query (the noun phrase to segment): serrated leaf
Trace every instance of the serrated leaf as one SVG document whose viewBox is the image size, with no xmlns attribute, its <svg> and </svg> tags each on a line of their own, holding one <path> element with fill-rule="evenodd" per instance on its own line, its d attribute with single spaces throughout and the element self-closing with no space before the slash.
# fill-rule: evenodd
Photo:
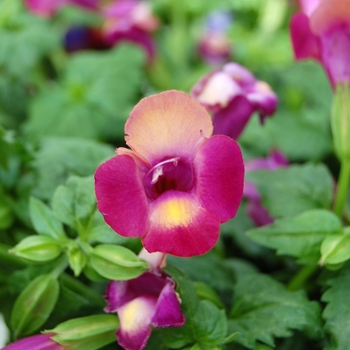
<svg viewBox="0 0 350 350">
<path fill-rule="evenodd" d="M 330 235 L 334 236 L 342 231 L 342 224 L 339 218 L 334 214 L 325 210 L 311 210 L 292 218 L 287 218 L 281 219 L 270 225 L 248 231 L 247 233 L 248 237 L 261 244 L 270 248 L 277 249 L 277 253 L 283 255 L 290 255 L 299 258 L 299 261 L 305 263 L 317 263 L 320 258 L 320 249 L 322 241 Z"/>
<path fill-rule="evenodd" d="M 230 331 L 238 333 L 234 341 L 239 343 L 249 348 L 255 348 L 256 342 L 259 341 L 265 343 L 270 346 L 274 347 L 274 337 L 290 337 L 292 334 L 292 330 L 299 330 L 305 332 L 310 336 L 316 338 L 321 336 L 322 332 L 320 312 L 320 306 L 315 302 L 310 302 L 303 291 L 291 292 L 287 290 L 284 286 L 270 277 L 265 275 L 251 273 L 245 276 L 240 276 L 234 290 L 234 304 L 229 317 L 229 323 Z"/>
<path fill-rule="evenodd" d="M 58 240 L 66 238 L 65 232 L 61 223 L 54 214 L 51 209 L 38 199 L 31 197 L 30 200 L 30 217 L 34 227 L 37 233 L 41 235 L 45 235 L 54 238 Z"/>
<path fill-rule="evenodd" d="M 316 165 L 308 164 L 302 165 L 294 165 L 284 168 L 277 169 L 273 171 L 267 170 L 261 170 L 247 173 L 246 176 L 248 181 L 255 183 L 262 198 L 262 202 L 264 206 L 269 212 L 272 217 L 279 218 L 298 215 L 308 210 L 317 209 L 330 209 L 332 202 L 334 185 L 332 177 L 327 168 L 322 164 Z"/>
<path fill-rule="evenodd" d="M 50 315 L 56 303 L 59 292 L 59 285 L 56 279 L 54 279 L 50 274 L 39 276 L 30 282 L 17 299 L 14 306 L 12 313 L 11 323 L 16 335 L 21 336 L 30 334 L 40 328 L 46 321 Z"/>
<path fill-rule="evenodd" d="M 67 181 L 65 186 L 62 185 L 57 188 L 52 199 L 52 207 L 55 214 L 60 220 L 75 229 L 79 232 L 86 224 L 83 219 L 87 221 L 96 209 L 96 199 L 94 191 L 94 181 L 92 176 L 83 178 L 82 177 L 72 176 Z"/>
<path fill-rule="evenodd" d="M 343 267 L 340 274 L 336 277 L 328 281 L 329 289 L 322 295 L 322 301 L 327 302 L 327 305 L 324 310 L 323 316 L 326 320 L 325 329 L 332 334 L 335 343 L 332 349 L 337 350 L 349 350 L 350 348 L 349 340 L 350 328 L 349 318 L 350 310 L 350 277 L 349 264 Z"/>
<path fill-rule="evenodd" d="M 38 174 L 37 186 L 34 190 L 34 195 L 39 198 L 44 199 L 51 199 L 54 192 L 59 185 L 64 185 L 70 175 L 84 176 L 88 176 L 93 174 L 100 163 L 115 155 L 114 149 L 110 146 L 90 140 L 86 140 L 78 138 L 56 138 L 47 138 L 41 143 L 40 148 L 35 157 L 34 166 Z"/>
</svg>

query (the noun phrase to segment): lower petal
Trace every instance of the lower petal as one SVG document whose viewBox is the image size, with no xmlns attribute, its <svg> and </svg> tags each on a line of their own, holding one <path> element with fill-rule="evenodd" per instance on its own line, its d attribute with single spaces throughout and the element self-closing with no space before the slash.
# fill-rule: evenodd
<svg viewBox="0 0 350 350">
<path fill-rule="evenodd" d="M 104 216 L 105 221 L 120 235 L 128 237 L 138 237 L 143 235 L 147 231 L 148 209 L 148 201 L 146 196 L 141 178 L 140 171 L 132 157 L 125 155 L 121 155 L 113 158 L 100 165 L 95 174 L 95 189 L 98 209 Z"/>
<path fill-rule="evenodd" d="M 249 102 L 245 96 L 240 95 L 233 98 L 227 107 L 220 110 L 214 113 L 213 120 L 214 130 L 213 134 L 220 134 L 228 136 L 234 139 L 238 138 L 244 129 L 246 125 L 254 111 L 253 105 Z"/>
<path fill-rule="evenodd" d="M 151 209 L 149 230 L 142 240 L 145 247 L 149 252 L 155 252 L 157 251 L 183 257 L 188 257 L 207 253 L 216 243 L 219 235 L 219 227 L 220 219 L 215 215 L 210 213 L 201 206 L 193 195 L 189 193 L 177 191 L 167 191 L 153 202 Z"/>
<path fill-rule="evenodd" d="M 182 326 L 185 322 L 185 318 L 180 308 L 180 301 L 174 289 L 175 283 L 172 281 L 170 279 L 163 289 L 158 299 L 154 316 L 153 316 L 151 321 L 153 326 L 157 328 L 167 327 L 172 326 Z"/>
<path fill-rule="evenodd" d="M 117 337 L 119 345 L 123 347 L 126 350 L 140 350 L 144 348 L 151 333 L 151 329 L 150 325 L 153 314 L 154 314 L 157 300 L 156 297 L 141 296 L 136 298 L 119 308 L 117 313 L 120 321 L 120 326 L 117 332 Z"/>
<path fill-rule="evenodd" d="M 209 212 L 217 216 L 224 222 L 234 217 L 241 202 L 243 192 L 244 172 L 244 167 L 242 155 L 238 144 L 232 139 L 226 136 L 221 135 L 217 135 L 205 141 L 200 145 L 195 156 L 194 162 L 197 175 L 196 178 L 196 194 L 201 205 Z"/>
</svg>

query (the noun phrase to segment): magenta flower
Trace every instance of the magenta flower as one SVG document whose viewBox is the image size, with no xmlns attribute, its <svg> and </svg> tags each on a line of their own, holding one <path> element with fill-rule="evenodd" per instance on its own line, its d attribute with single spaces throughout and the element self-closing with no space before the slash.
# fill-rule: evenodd
<svg viewBox="0 0 350 350">
<path fill-rule="evenodd" d="M 338 82 L 350 82 L 350 0 L 300 0 L 302 12 L 294 15 L 291 21 L 290 29 L 292 42 L 296 59 L 299 60 L 310 58 L 321 62 L 334 88 Z"/>
<path fill-rule="evenodd" d="M 230 26 L 232 21 L 231 17 L 228 12 L 220 11 L 217 11 L 210 13 L 207 19 L 206 28 L 204 34 L 201 39 L 199 45 L 199 52 L 204 61 L 210 64 L 215 65 L 220 65 L 224 63 L 229 59 L 231 51 L 231 44 L 227 36 L 227 32 Z"/>
<path fill-rule="evenodd" d="M 79 6 L 87 9 L 94 10 L 98 9 L 98 4 L 99 0 L 24 0 L 25 4 L 29 10 L 39 16 L 48 17 L 53 15 L 62 7 L 66 5 L 71 4 Z"/>
<path fill-rule="evenodd" d="M 209 251 L 217 242 L 219 235 L 219 224 L 234 217 L 240 203 L 243 190 L 244 167 L 241 152 L 236 142 L 228 137 L 221 135 L 211 137 L 213 128 L 210 116 L 198 102 L 183 92 L 177 91 L 168 91 L 142 99 L 135 107 L 125 125 L 126 143 L 132 149 L 117 148 L 117 156 L 100 165 L 95 174 L 95 187 L 98 209 L 104 216 L 105 221 L 120 235 L 128 237 L 141 237 L 144 247 L 150 252 L 161 252 L 186 257 L 203 254 Z"/>
<path fill-rule="evenodd" d="M 256 226 L 262 226 L 270 224 L 274 221 L 266 208 L 264 208 L 261 202 L 261 197 L 256 187 L 253 183 L 246 181 L 244 185 L 244 189 L 243 196 L 248 199 L 248 203 L 246 209 L 249 216 Z M 266 169 L 269 170 L 274 170 L 283 167 L 287 166 L 289 163 L 286 157 L 280 152 L 272 151 L 268 157 L 264 158 L 258 158 L 250 160 L 245 163 L 245 167 L 246 173 L 253 171 Z"/>
<path fill-rule="evenodd" d="M 204 106 L 213 113 L 214 134 L 224 134 L 236 139 L 240 136 L 250 118 L 255 111 L 259 113 L 261 122 L 268 116 L 272 115 L 275 111 L 277 103 L 277 97 L 267 83 L 257 80 L 252 73 L 242 66 L 236 63 L 228 63 L 221 69 L 215 70 L 202 78 L 192 89 L 191 94 Z"/>
<path fill-rule="evenodd" d="M 15 342 L 4 347 L 3 350 L 36 350 L 64 350 L 68 348 L 61 345 L 51 339 L 54 334 L 40 334 L 28 337 L 27 337 Z"/>
<path fill-rule="evenodd" d="M 133 0 L 114 0 L 113 3 L 104 9 L 103 13 L 106 20 L 103 29 L 105 39 L 108 44 L 113 45 L 121 41 L 130 41 L 143 46 L 151 59 L 153 57 L 155 49 L 150 33 L 154 32 L 158 28 L 159 24 L 158 18 L 153 15 L 149 4 L 143 1 Z"/>
<path fill-rule="evenodd" d="M 146 345 L 151 332 L 151 327 L 160 328 L 172 326 L 182 326 L 185 322 L 185 318 L 180 308 L 180 301 L 175 289 L 175 282 L 167 275 L 162 272 L 159 265 L 164 259 L 166 255 L 157 253 L 150 254 L 143 250 L 139 256 L 145 259 L 152 261 L 152 271 L 143 274 L 137 278 L 127 281 L 111 281 L 108 285 L 105 298 L 108 304 L 104 310 L 107 313 L 116 312 L 119 318 L 120 326 L 117 332 L 117 339 L 120 346 L 127 350 L 142 350 Z"/>
</svg>

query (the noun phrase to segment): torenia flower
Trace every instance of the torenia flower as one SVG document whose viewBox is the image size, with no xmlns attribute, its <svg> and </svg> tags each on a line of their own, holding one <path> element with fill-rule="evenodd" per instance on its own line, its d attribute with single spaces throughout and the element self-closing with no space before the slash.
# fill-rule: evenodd
<svg viewBox="0 0 350 350">
<path fill-rule="evenodd" d="M 71 4 L 93 10 L 97 9 L 99 0 L 24 0 L 26 5 L 29 10 L 37 15 L 45 17 L 49 17 L 53 15 L 62 7 L 66 5 Z"/>
<path fill-rule="evenodd" d="M 203 254 L 209 251 L 217 242 L 220 223 L 234 217 L 240 203 L 243 190 L 244 167 L 241 152 L 236 142 L 228 137 L 221 135 L 211 137 L 213 128 L 210 116 L 198 102 L 185 93 L 178 91 L 168 91 L 142 99 L 135 107 L 125 125 L 126 143 L 132 149 L 117 148 L 117 156 L 100 165 L 95 174 L 95 187 L 98 209 L 104 216 L 105 221 L 120 235 L 128 237 L 142 237 L 143 246 L 150 252 L 162 252 L 184 257 Z"/>
<path fill-rule="evenodd" d="M 8 345 L 3 348 L 3 350 L 24 350 L 22 349 L 31 350 L 64 350 L 68 348 L 61 345 L 51 339 L 54 334 L 39 334 L 41 335 L 36 335 L 25 338 Z"/>
<path fill-rule="evenodd" d="M 261 201 L 261 197 L 256 187 L 253 183 L 246 181 L 244 185 L 244 189 L 243 196 L 248 199 L 248 203 L 246 209 L 249 216 L 256 226 L 263 226 L 272 223 L 273 221 L 267 209 L 263 207 Z M 283 167 L 287 166 L 289 164 L 287 158 L 280 152 L 276 151 L 272 151 L 267 158 L 258 158 L 250 160 L 245 162 L 245 168 L 247 174 L 252 171 L 261 170 L 274 170 Z"/>
<path fill-rule="evenodd" d="M 180 301 L 175 289 L 175 282 L 167 275 L 160 270 L 162 264 L 164 264 L 165 254 L 157 253 L 150 254 L 144 250 L 138 255 L 151 263 L 151 272 L 147 272 L 135 279 L 127 281 L 113 281 L 108 285 L 105 298 L 108 304 L 104 311 L 109 313 L 116 312 L 119 318 L 120 326 L 117 332 L 117 339 L 120 346 L 127 350 L 142 350 L 146 345 L 151 332 L 151 326 L 158 328 L 173 326 L 182 326 L 185 322 L 185 318 L 180 308 Z"/>
<path fill-rule="evenodd" d="M 191 94 L 204 106 L 213 113 L 214 134 L 224 134 L 236 139 L 240 136 L 250 118 L 255 111 L 259 112 L 261 123 L 268 116 L 272 115 L 275 111 L 277 103 L 277 97 L 268 84 L 262 81 L 258 81 L 251 72 L 242 66 L 236 63 L 228 63 L 221 69 L 215 70 L 202 78 L 192 89 Z"/>
<path fill-rule="evenodd" d="M 153 15 L 150 5 L 144 1 L 130 0 L 116 0 L 104 9 L 103 13 L 106 20 L 102 30 L 108 43 L 112 45 L 124 40 L 130 41 L 143 46 L 151 58 L 154 54 L 154 45 L 149 33 L 153 32 L 159 27 L 159 19 Z"/>
<path fill-rule="evenodd" d="M 311 58 L 321 62 L 333 86 L 340 82 L 350 82 L 350 0 L 300 0 L 302 12 L 293 16 L 290 27 L 295 56 L 297 60 Z"/>
<path fill-rule="evenodd" d="M 199 52 L 203 59 L 210 64 L 215 65 L 220 65 L 228 61 L 231 51 L 231 45 L 229 40 L 227 36 L 227 32 L 230 26 L 232 21 L 231 17 L 228 12 L 220 11 L 216 11 L 209 14 L 206 23 L 206 29 L 200 41 L 199 46 Z"/>
</svg>

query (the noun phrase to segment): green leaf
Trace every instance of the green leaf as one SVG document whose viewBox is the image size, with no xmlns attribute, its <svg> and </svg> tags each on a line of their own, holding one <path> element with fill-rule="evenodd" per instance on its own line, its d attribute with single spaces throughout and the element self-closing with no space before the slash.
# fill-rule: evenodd
<svg viewBox="0 0 350 350">
<path fill-rule="evenodd" d="M 35 196 L 42 199 L 50 199 L 59 185 L 64 185 L 70 175 L 85 176 L 92 175 L 100 163 L 115 155 L 114 148 L 91 140 L 87 140 L 76 138 L 47 138 L 41 142 L 40 148 L 35 157 L 34 166 L 38 174 L 38 178 L 37 185 L 33 192 Z"/>
<path fill-rule="evenodd" d="M 32 333 L 41 327 L 46 321 L 50 315 L 56 303 L 59 292 L 59 285 L 56 279 L 55 279 L 49 274 L 39 276 L 29 283 L 20 295 L 16 301 L 12 313 L 11 323 L 17 337 L 18 336 L 24 336 Z"/>
<path fill-rule="evenodd" d="M 30 110 L 29 120 L 26 126 L 27 133 L 33 138 L 37 139 L 47 135 L 64 136 L 75 136 L 91 138 L 122 137 L 124 133 L 124 124 L 133 106 L 137 101 L 142 80 L 141 78 L 145 57 L 142 50 L 134 45 L 124 44 L 116 46 L 113 50 L 97 52 L 80 52 L 70 58 L 63 73 L 63 79 L 56 85 L 50 85 L 34 100 Z"/>
<path fill-rule="evenodd" d="M 328 282 L 330 288 L 322 295 L 322 301 L 327 302 L 327 305 L 324 310 L 323 315 L 326 321 L 325 329 L 332 334 L 335 343 L 334 350 L 349 350 L 350 348 L 349 340 L 350 328 L 349 318 L 350 310 L 350 275 L 349 264 L 343 267 L 339 275 Z"/>
<path fill-rule="evenodd" d="M 344 233 L 334 236 L 330 236 L 325 239 L 322 243 L 321 248 L 321 252 L 322 256 L 319 264 L 333 265 L 337 265 L 344 262 L 350 258 L 350 231 L 348 227 Z"/>
<path fill-rule="evenodd" d="M 269 170 L 263 170 L 246 173 L 246 180 L 254 183 L 258 186 L 258 190 L 262 197 L 262 202 L 265 208 L 267 208 L 272 217 L 279 218 L 298 215 L 308 210 L 317 209 L 328 209 L 331 207 L 333 195 L 333 183 L 332 176 L 324 165 L 304 164 L 306 165 L 294 165 L 284 168 L 277 169 L 273 171 Z"/>
<path fill-rule="evenodd" d="M 305 332 L 311 337 L 319 338 L 322 334 L 320 311 L 320 306 L 315 302 L 310 302 L 303 291 L 291 292 L 287 290 L 284 286 L 268 276 L 252 273 L 245 276 L 240 275 L 234 291 L 234 304 L 230 314 L 229 325 L 231 332 L 238 332 L 237 337 L 233 340 L 239 343 L 246 347 L 253 349 L 258 341 L 265 343 L 270 346 L 274 346 L 274 337 L 290 337 L 292 334 L 292 330 L 299 330 Z"/>
<path fill-rule="evenodd" d="M 265 246 L 276 249 L 278 254 L 283 255 L 290 255 L 298 258 L 301 263 L 317 263 L 320 258 L 320 249 L 322 241 L 330 235 L 334 236 L 342 231 L 342 224 L 338 217 L 329 211 L 323 210 L 311 210 L 292 218 L 287 218 L 281 219 L 270 225 L 248 231 L 247 234 L 253 240 Z"/>
<path fill-rule="evenodd" d="M 67 180 L 66 185 L 62 185 L 57 188 L 53 196 L 52 203 L 52 207 L 55 214 L 62 222 L 74 228 L 79 232 L 83 228 L 88 225 L 90 217 L 96 209 L 96 199 L 94 191 L 94 181 L 92 176 L 81 178 L 83 177 L 72 176 Z"/>
<path fill-rule="evenodd" d="M 148 263 L 140 259 L 130 250 L 121 246 L 105 245 L 99 245 L 94 248 L 91 253 L 90 263 L 97 273 L 106 278 L 113 280 L 126 280 L 138 277 L 149 268 Z"/>
<path fill-rule="evenodd" d="M 12 249 L 9 251 L 17 256 L 33 261 L 42 262 L 53 260 L 57 258 L 61 254 L 62 250 L 62 245 L 54 239 L 50 237 L 46 236 L 29 236 L 24 239 Z"/>
<path fill-rule="evenodd" d="M 30 201 L 30 214 L 31 220 L 35 229 L 39 234 L 48 236 L 56 239 L 61 240 L 66 238 L 66 236 L 61 223 L 54 214 L 50 208 L 46 206 L 43 202 L 31 196 Z"/>
<path fill-rule="evenodd" d="M 90 350 L 99 349 L 105 345 L 116 341 L 115 334 L 119 326 L 119 321 L 116 315 L 94 315 L 70 320 L 62 323 L 53 329 L 51 330 L 45 331 L 45 333 L 53 333 L 57 334 L 51 338 L 61 344 L 61 345 L 66 346 L 73 350 Z"/>
</svg>

